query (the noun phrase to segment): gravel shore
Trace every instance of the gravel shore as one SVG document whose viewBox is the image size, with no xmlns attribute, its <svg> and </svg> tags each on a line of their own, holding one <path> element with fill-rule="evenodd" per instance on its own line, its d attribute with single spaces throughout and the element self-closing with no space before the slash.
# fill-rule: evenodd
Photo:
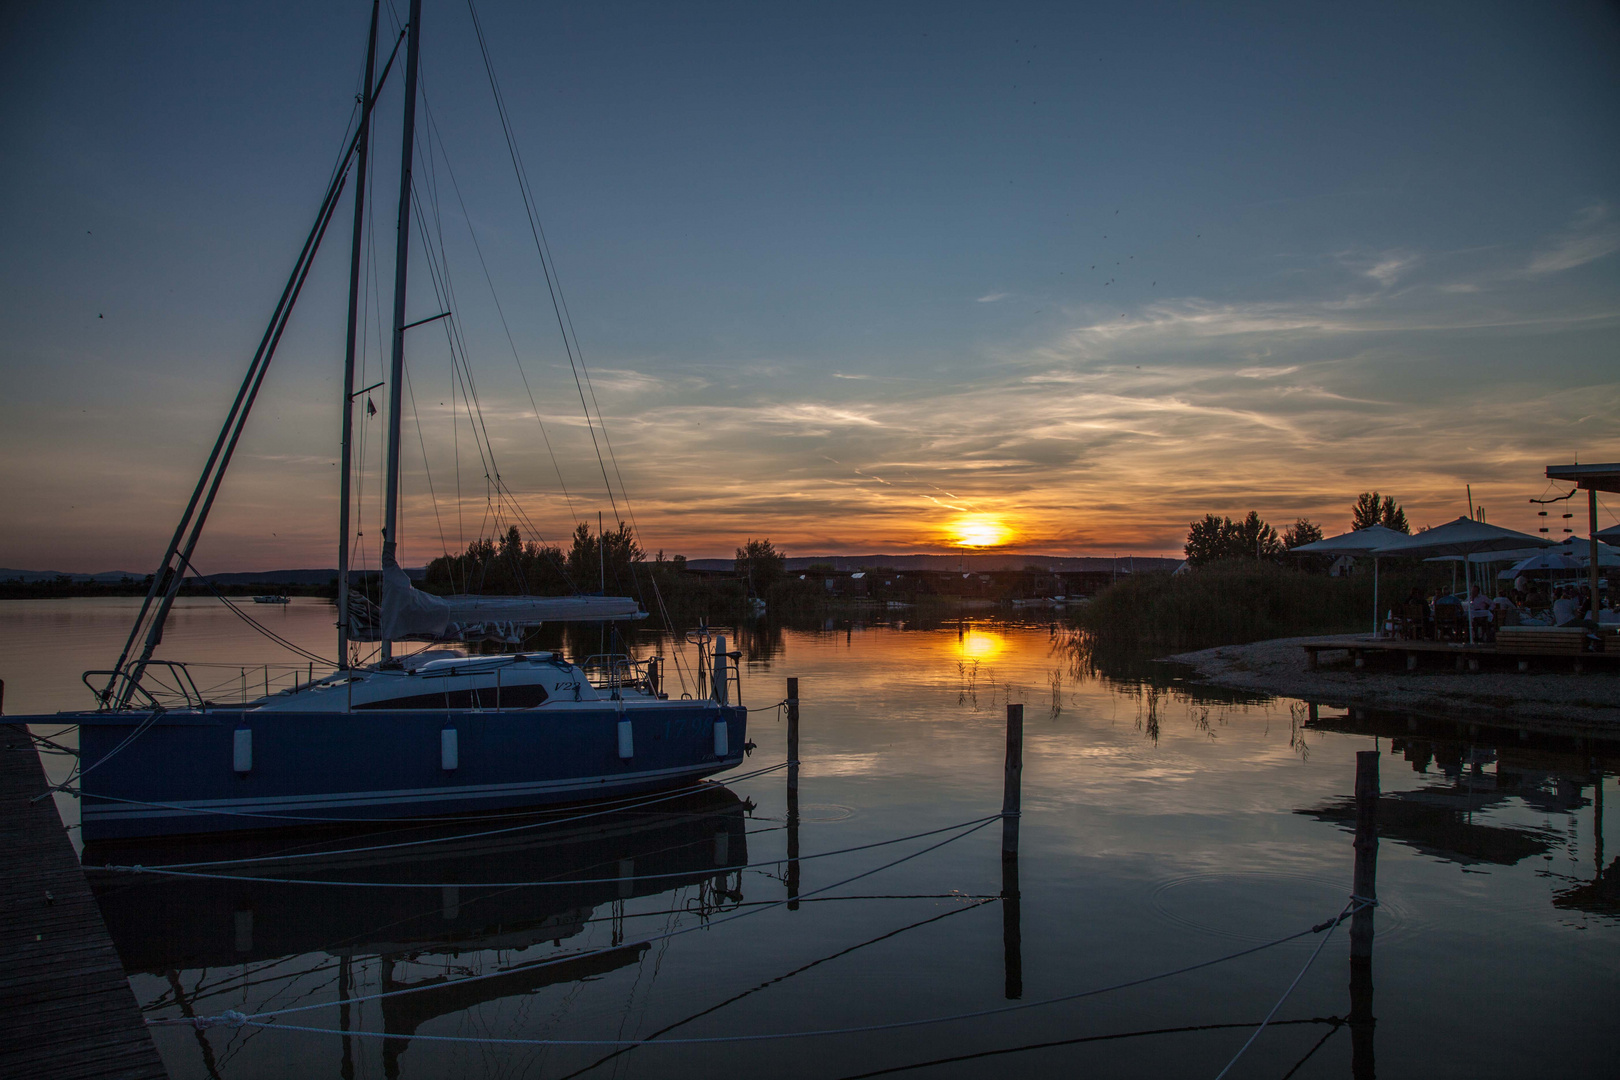
<svg viewBox="0 0 1620 1080">
<path fill-rule="evenodd" d="M 1318 670 L 1307 670 L 1302 644 L 1366 640 L 1352 636 L 1286 638 L 1179 654 L 1164 659 L 1193 666 L 1202 681 L 1230 688 L 1264 692 L 1338 706 L 1354 704 L 1371 708 L 1470 718 L 1499 725 L 1575 727 L 1620 734 L 1620 673 L 1543 673 L 1356 670 L 1346 655 L 1323 651 Z"/>
</svg>

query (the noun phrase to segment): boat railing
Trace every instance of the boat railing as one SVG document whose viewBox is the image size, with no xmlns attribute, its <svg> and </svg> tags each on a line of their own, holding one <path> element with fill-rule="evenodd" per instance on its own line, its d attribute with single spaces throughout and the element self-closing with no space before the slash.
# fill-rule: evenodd
<svg viewBox="0 0 1620 1080">
<path fill-rule="evenodd" d="M 580 665 L 591 685 L 599 690 L 619 691 L 628 688 L 640 690 L 648 687 L 648 661 L 636 660 L 626 654 L 597 654 L 589 657 Z"/>
<path fill-rule="evenodd" d="M 302 693 L 331 673 L 314 671 L 313 663 L 244 665 L 148 659 L 138 681 L 129 671 L 86 671 L 82 679 L 107 709 L 119 701 L 138 702 L 140 708 L 189 709 L 247 706 L 273 696 Z M 110 689 L 102 696 L 107 679 L 113 680 Z M 93 685 L 99 675 L 102 686 Z"/>
<path fill-rule="evenodd" d="M 148 709 L 201 708 L 205 700 L 185 662 L 152 659 L 134 669 L 92 670 L 83 673 L 82 680 L 99 701 L 101 709 L 117 708 L 116 703 L 140 700 Z M 109 680 L 99 689 L 94 683 Z"/>
</svg>

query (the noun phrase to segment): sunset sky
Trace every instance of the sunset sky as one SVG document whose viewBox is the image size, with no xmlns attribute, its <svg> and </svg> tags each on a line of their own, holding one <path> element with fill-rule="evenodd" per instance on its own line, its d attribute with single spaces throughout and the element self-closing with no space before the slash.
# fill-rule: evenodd
<svg viewBox="0 0 1620 1080">
<path fill-rule="evenodd" d="M 1303 515 L 1341 532 L 1358 491 L 1394 494 L 1416 527 L 1466 514 L 1465 484 L 1492 522 L 1533 532 L 1547 463 L 1620 460 L 1620 17 L 1606 4 L 984 4 L 717 5 L 524 4 L 481 0 L 478 9 L 636 523 L 648 550 L 712 557 L 763 535 L 791 554 L 964 550 L 960 542 L 1058 554 L 1179 553 L 1190 519 L 1256 510 L 1279 527 Z M 0 567 L 150 572 L 167 541 L 312 219 L 354 107 L 370 3 L 6 6 L 0 13 Z M 544 539 L 558 541 L 608 505 L 464 3 L 425 0 L 419 184 L 450 271 L 455 309 L 498 468 Z M 335 565 L 338 425 L 350 216 L 346 196 L 259 402 L 196 564 L 205 571 Z M 444 323 L 409 331 L 405 563 L 420 563 L 489 529 L 482 467 L 454 383 Z M 379 379 L 378 317 L 390 311 L 401 71 L 380 102 L 367 384 Z M 362 520 L 374 558 L 379 417 L 367 422 Z M 410 318 L 439 312 L 421 242 L 413 242 Z"/>
</svg>

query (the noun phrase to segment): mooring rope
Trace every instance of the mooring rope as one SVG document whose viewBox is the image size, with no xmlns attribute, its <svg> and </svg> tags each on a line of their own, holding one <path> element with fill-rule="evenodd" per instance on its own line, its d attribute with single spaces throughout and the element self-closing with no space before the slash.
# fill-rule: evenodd
<svg viewBox="0 0 1620 1080">
<path fill-rule="evenodd" d="M 263 1023 L 264 1019 L 332 1007 L 401 996 L 428 990 L 440 990 L 511 975 L 515 971 L 529 971 L 590 958 L 681 936 L 759 914 L 794 902 L 785 898 L 758 907 L 636 940 L 543 961 L 511 969 L 498 970 L 445 983 L 434 983 L 365 995 L 334 1002 L 325 1002 L 246 1014 L 240 1024 L 222 1017 L 205 1018 L 211 1023 L 238 1026 L 279 1027 L 283 1025 Z M 800 900 L 828 892 L 879 873 L 929 853 L 974 833 L 1000 818 L 996 815 L 985 819 L 961 832 L 874 868 L 802 894 Z M 192 1018 L 147 1019 L 148 1026 L 168 1026 L 193 1024 Z M 601 1042 L 593 1045 L 613 1045 Z"/>
<path fill-rule="evenodd" d="M 412 1034 L 409 1038 L 442 1042 L 532 1046 L 615 1046 L 690 1045 L 759 1042 L 859 1034 L 868 1034 L 985 1018 L 1098 996 L 1186 974 L 1267 950 L 1309 935 L 1331 930 L 1360 907 L 1354 898 L 1340 914 L 1301 931 L 1219 957 L 1143 977 L 1048 998 L 985 1009 L 940 1016 L 845 1027 L 751 1034 L 648 1039 L 534 1039 Z M 428 988 L 440 988 L 446 984 L 434 983 L 430 987 L 412 988 L 338 1002 L 250 1014 L 230 1010 L 218 1016 L 191 1018 L 147 1019 L 149 1026 L 250 1026 L 258 1029 L 388 1039 L 406 1037 L 386 1031 L 347 1030 L 266 1022 L 263 1018 L 358 1002 Z M 513 973 L 507 970 L 458 981 L 451 985 Z M 564 958 L 572 960 L 614 950 L 597 950 Z M 749 911 L 716 922 L 729 921 L 755 912 Z M 1326 936 L 1312 955 L 1312 961 L 1326 942 Z M 659 937 L 676 936 L 698 926 Z M 633 947 L 641 942 L 630 942 L 615 948 Z M 888 867 L 881 867 L 860 876 L 865 877 Z M 767 906 L 779 906 L 788 902 L 784 899 Z M 1275 1007 L 1266 1022 L 1275 1015 Z"/>
<path fill-rule="evenodd" d="M 37 802 L 57 792 L 79 795 L 80 791 L 70 785 L 111 759 L 129 746 L 142 734 L 149 729 L 164 712 L 160 706 L 155 708 L 126 737 L 99 759 L 89 765 L 84 764 L 82 754 L 78 755 L 78 765 L 70 775 L 59 784 L 48 786 L 45 791 L 34 796 L 30 801 Z"/>
<path fill-rule="evenodd" d="M 1350 900 L 1338 916 L 1327 927 L 1327 932 L 1288 987 L 1249 1038 L 1214 1079 L 1222 1080 L 1255 1041 L 1277 1013 L 1310 968 L 1339 924 L 1346 918 L 1368 907 L 1375 906 L 1377 901 L 1352 894 Z"/>
<path fill-rule="evenodd" d="M 473 889 L 587 885 L 691 877 L 695 873 L 691 870 L 580 879 L 546 879 L 522 881 L 466 882 L 393 882 L 284 878 L 203 872 L 174 868 L 188 865 L 155 866 L 107 864 L 84 868 L 118 873 L 151 874 L 188 879 L 226 880 L 270 884 L 285 884 L 367 888 L 430 889 L 453 887 Z M 1004 815 L 996 814 L 910 835 L 797 857 L 794 861 L 802 862 L 858 852 L 924 838 L 996 820 Z M 775 858 L 761 862 L 735 865 L 714 866 L 711 870 L 729 872 L 780 866 L 784 858 Z"/>
</svg>

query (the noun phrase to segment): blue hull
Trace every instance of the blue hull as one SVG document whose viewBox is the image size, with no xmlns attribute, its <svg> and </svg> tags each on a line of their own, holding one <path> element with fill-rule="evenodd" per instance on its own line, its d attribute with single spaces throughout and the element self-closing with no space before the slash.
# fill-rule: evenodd
<svg viewBox="0 0 1620 1080">
<path fill-rule="evenodd" d="M 120 750 L 113 751 L 147 721 L 150 713 L 58 714 L 48 721 L 80 725 L 82 831 L 85 841 L 361 821 L 389 821 L 612 798 L 681 786 L 741 764 L 746 738 L 746 709 L 707 702 L 661 701 L 616 708 L 591 706 L 521 711 L 422 710 L 327 713 L 216 711 L 162 713 Z M 618 721 L 631 720 L 633 755 L 621 759 Z M 455 768 L 445 768 L 443 731 L 455 730 Z M 724 722 L 723 753 L 715 729 Z M 249 743 L 250 763 L 242 757 L 243 742 Z"/>
</svg>

